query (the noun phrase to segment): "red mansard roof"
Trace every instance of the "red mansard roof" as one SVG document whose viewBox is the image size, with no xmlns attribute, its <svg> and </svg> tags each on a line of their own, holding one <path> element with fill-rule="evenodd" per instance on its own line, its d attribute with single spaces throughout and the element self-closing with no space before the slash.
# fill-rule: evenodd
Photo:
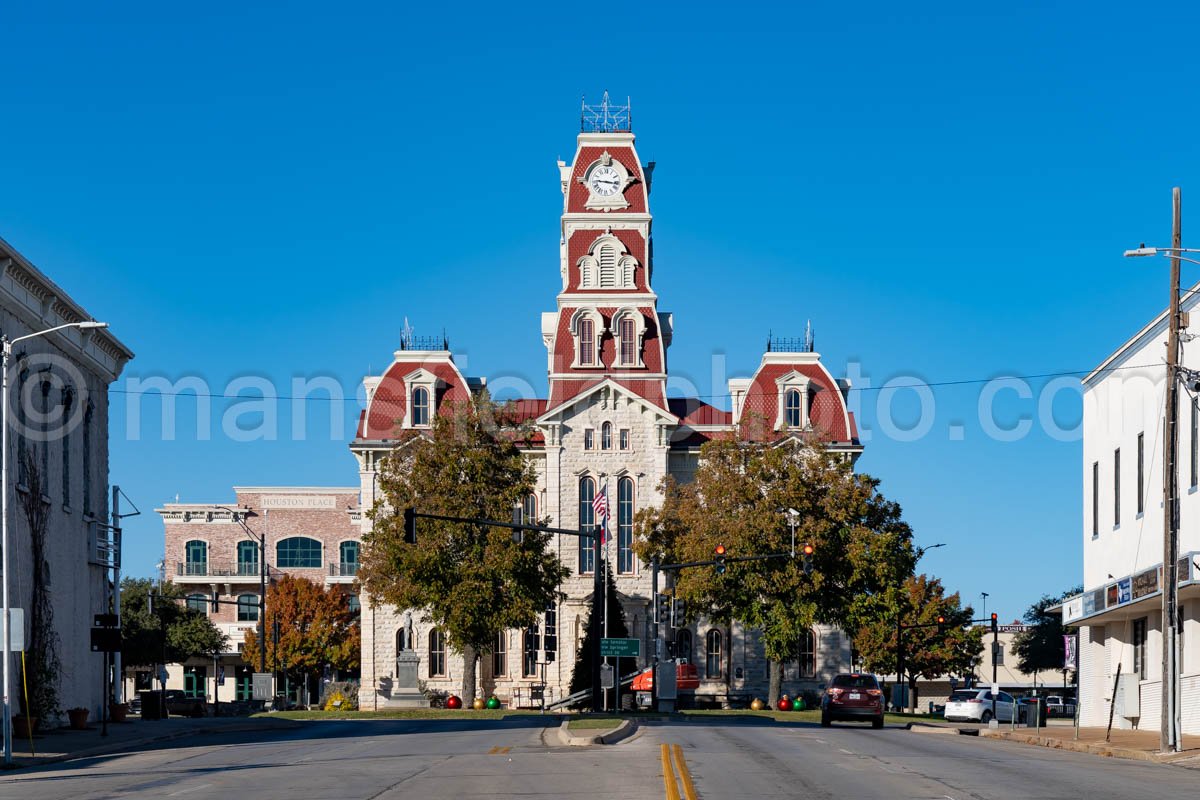
<svg viewBox="0 0 1200 800">
<path fill-rule="evenodd" d="M 808 361 L 794 364 L 775 362 L 762 365 L 756 374 L 746 395 L 738 422 L 742 426 L 744 435 L 756 439 L 771 438 L 774 432 L 779 410 L 777 379 L 794 370 L 810 380 L 812 403 L 809 414 L 810 421 L 819 438 L 827 442 L 848 442 L 856 440 L 848 428 L 846 408 L 840 389 L 819 362 Z"/>
<path fill-rule="evenodd" d="M 365 411 L 365 420 L 360 423 L 359 438 L 383 440 L 397 438 L 398 426 L 405 416 L 408 392 L 404 384 L 404 377 L 419 369 L 424 369 L 433 374 L 446 385 L 437 392 L 437 414 L 448 415 L 454 406 L 469 402 L 471 398 L 469 389 L 464 378 L 453 363 L 445 359 L 425 360 L 417 357 L 410 360 L 399 360 L 391 365 L 380 381 Z"/>
<path fill-rule="evenodd" d="M 669 410 L 681 419 L 681 424 L 690 425 L 732 425 L 732 412 L 721 410 L 696 398 L 669 398 Z"/>
<path fill-rule="evenodd" d="M 625 190 L 624 196 L 629 205 L 626 209 L 612 210 L 611 214 L 634 213 L 644 213 L 647 207 L 646 188 L 644 175 L 631 145 L 614 143 L 614 146 L 587 146 L 580 149 L 577 154 L 568 188 L 568 198 L 567 207 L 569 212 L 585 212 L 589 194 L 587 187 L 580 183 L 578 179 L 583 177 L 588 167 L 606 151 L 617 161 L 623 165 L 630 175 L 638 179 Z"/>
</svg>

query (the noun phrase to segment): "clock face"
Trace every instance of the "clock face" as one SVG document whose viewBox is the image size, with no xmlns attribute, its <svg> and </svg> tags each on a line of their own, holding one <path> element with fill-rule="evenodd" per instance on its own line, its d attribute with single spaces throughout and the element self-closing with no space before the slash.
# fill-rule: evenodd
<svg viewBox="0 0 1200 800">
<path fill-rule="evenodd" d="M 601 165 L 595 168 L 591 173 L 588 180 L 589 185 L 593 193 L 600 196 L 608 197 L 616 194 L 621 189 L 621 177 L 617 170 L 610 166 Z"/>
</svg>

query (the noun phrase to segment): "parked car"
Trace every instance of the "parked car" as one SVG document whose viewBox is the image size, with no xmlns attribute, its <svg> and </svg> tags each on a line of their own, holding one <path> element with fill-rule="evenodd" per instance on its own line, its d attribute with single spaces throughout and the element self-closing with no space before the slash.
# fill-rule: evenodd
<svg viewBox="0 0 1200 800">
<path fill-rule="evenodd" d="M 165 699 L 168 714 L 196 717 L 204 716 L 206 712 L 206 702 L 204 698 L 188 696 L 183 690 L 167 690 Z"/>
<path fill-rule="evenodd" d="M 873 727 L 878 729 L 883 727 L 884 719 L 883 696 L 877 679 L 873 674 L 837 674 L 821 698 L 821 725 L 828 728 L 833 721 L 870 721 Z"/>
<path fill-rule="evenodd" d="M 992 720 L 994 715 L 997 721 L 1012 722 L 1017 705 L 1014 697 L 1006 692 L 1000 692 L 994 699 L 991 690 L 984 688 L 954 690 L 946 702 L 944 716 L 946 720 L 987 723 Z M 993 700 L 995 708 L 993 713 Z"/>
<path fill-rule="evenodd" d="M 1062 696 L 1055 696 L 1053 695 L 1046 698 L 1047 710 L 1048 716 L 1065 717 L 1073 717 L 1075 713 L 1075 702 L 1073 698 L 1066 698 Z"/>
</svg>

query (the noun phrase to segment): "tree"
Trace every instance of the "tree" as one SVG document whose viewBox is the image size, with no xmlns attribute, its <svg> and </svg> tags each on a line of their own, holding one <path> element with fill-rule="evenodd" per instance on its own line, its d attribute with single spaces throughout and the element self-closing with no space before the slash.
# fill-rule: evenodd
<svg viewBox="0 0 1200 800">
<path fill-rule="evenodd" d="M 792 444 L 779 446 L 734 439 L 717 439 L 704 444 L 694 480 L 686 485 L 666 478 L 662 506 L 640 512 L 637 521 L 639 555 L 646 561 L 656 554 L 668 562 L 711 560 L 717 544 L 724 544 L 730 561 L 724 575 L 712 569 L 686 569 L 677 575 L 676 592 L 686 600 L 690 610 L 721 619 L 738 619 L 759 629 L 770 666 L 769 702 L 776 702 L 781 689 L 782 663 L 795 657 L 801 634 L 816 622 L 838 625 L 850 633 L 886 612 L 887 591 L 911 574 L 915 561 L 909 526 L 902 521 L 900 507 L 878 493 L 878 480 L 853 472 L 848 460 L 817 445 Z M 792 508 L 797 552 L 806 542 L 814 547 L 811 572 L 805 570 L 803 558 L 784 557 L 738 563 L 733 558 L 791 553 L 791 526 L 784 511 Z"/>
<path fill-rule="evenodd" d="M 1062 615 L 1048 610 L 1065 599 L 1082 593 L 1082 586 L 1076 586 L 1059 595 L 1045 595 L 1029 607 L 1022 618 L 1031 628 L 1016 635 L 1013 640 L 1013 649 L 1018 659 L 1018 668 L 1023 672 L 1035 674 L 1042 671 L 1064 672 L 1064 653 L 1063 636 L 1072 632 L 1072 628 L 1062 625 Z"/>
<path fill-rule="evenodd" d="M 971 606 L 961 607 L 959 593 L 946 596 L 941 581 L 923 574 L 907 579 L 892 595 L 896 611 L 888 618 L 881 618 L 860 629 L 854 638 L 856 648 L 862 655 L 864 665 L 870 672 L 895 673 L 899 666 L 897 662 L 897 621 L 906 626 L 919 625 L 926 627 L 903 631 L 904 679 L 908 684 L 912 707 L 917 703 L 917 678 L 931 679 L 940 675 L 965 674 L 971 671 L 981 648 L 982 630 L 969 625 L 974 614 Z M 945 619 L 943 631 L 937 628 L 939 615 Z"/>
<path fill-rule="evenodd" d="M 194 657 L 212 657 L 226 650 L 228 638 L 215 626 L 204 612 L 186 607 L 184 589 L 168 581 L 157 588 L 151 579 L 127 577 L 121 583 L 122 662 L 127 666 L 148 666 L 167 663 L 182 663 Z M 149 597 L 153 594 L 155 598 L 154 607 L 150 608 Z"/>
<path fill-rule="evenodd" d="M 585 634 L 576 658 L 569 689 L 569 695 L 592 687 L 592 670 L 599 644 L 597 637 L 593 636 L 592 617 L 593 606 L 589 605 L 589 611 L 585 624 Z M 606 562 L 606 594 L 607 638 L 630 638 L 622 602 L 614 581 L 611 565 Z M 636 664 L 634 659 L 613 659 L 613 666 L 617 677 L 624 675 L 622 668 Z M 591 697 L 578 702 L 577 706 L 590 708 Z M 619 705 L 619 690 L 617 690 L 617 702 Z M 603 625 L 601 631 L 603 636 Z"/>
<path fill-rule="evenodd" d="M 569 573 L 548 547 L 551 535 L 527 530 L 518 545 L 508 529 L 427 519 L 418 520 L 417 544 L 406 544 L 401 509 L 413 508 L 421 512 L 476 519 L 511 520 L 513 509 L 535 489 L 534 471 L 515 442 L 527 432 L 514 427 L 507 413 L 483 396 L 436 418 L 430 434 L 409 433 L 383 461 L 378 476 L 382 497 L 371 513 L 373 531 L 364 537 L 359 580 L 371 595 L 401 608 L 421 609 L 432 624 L 445 631 L 448 645 L 464 655 L 461 695 L 468 706 L 475 697 L 478 654 L 489 651 L 501 630 L 530 627 L 557 596 L 559 584 Z"/>
<path fill-rule="evenodd" d="M 320 676 L 326 666 L 339 670 L 358 669 L 361 637 L 358 616 L 350 607 L 347 594 L 338 586 L 325 587 L 307 579 L 285 574 L 268 587 L 264 622 L 266 634 L 266 659 L 269 664 L 286 664 L 290 674 L 312 678 Z M 242 655 L 246 663 L 257 663 L 259 659 L 259 645 L 255 631 L 246 631 Z M 277 648 L 273 633 L 277 621 L 280 629 Z"/>
</svg>

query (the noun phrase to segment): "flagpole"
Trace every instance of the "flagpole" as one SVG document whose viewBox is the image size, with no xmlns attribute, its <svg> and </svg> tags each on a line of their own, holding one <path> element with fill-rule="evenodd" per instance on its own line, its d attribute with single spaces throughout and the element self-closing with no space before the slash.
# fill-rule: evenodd
<svg viewBox="0 0 1200 800">
<path fill-rule="evenodd" d="M 608 492 L 609 484 L 607 473 L 604 477 L 605 481 L 603 493 L 604 497 L 603 509 L 604 545 L 604 598 L 603 631 L 604 638 L 608 638 L 608 598 L 607 594 L 608 584 L 608 577 L 607 570 L 610 563 L 609 550 L 611 539 L 609 527 L 610 505 Z M 608 711 L 608 690 L 605 688 L 605 710 Z M 611 661 L 607 656 L 604 663 L 611 668 Z M 614 674 L 614 684 L 617 682 Z"/>
</svg>

